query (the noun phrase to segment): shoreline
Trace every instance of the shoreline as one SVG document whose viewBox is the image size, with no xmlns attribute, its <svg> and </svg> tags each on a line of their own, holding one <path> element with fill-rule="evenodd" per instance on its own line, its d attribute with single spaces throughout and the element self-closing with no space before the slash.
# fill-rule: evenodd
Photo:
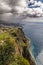
<svg viewBox="0 0 43 65">
<path fill-rule="evenodd" d="M 26 35 L 24 34 L 23 30 L 20 27 L 12 27 L 10 28 L 10 26 L 9 27 L 6 27 L 4 26 L 4 27 L 1 26 L 0 30 L 2 28 L 2 31 L 4 29 L 6 30 L 6 29 L 8 30 L 9 29 L 9 30 L 14 28 L 14 30 L 18 30 L 19 32 L 23 37 L 20 36 L 22 40 L 22 38 L 25 37 L 25 41 L 24 41 L 26 45 L 24 45 L 24 47 L 23 47 L 23 52 L 24 53 L 23 56 L 24 58 L 27 58 L 27 60 L 30 62 L 30 65 L 34 64 L 33 65 L 36 65 L 34 56 L 33 55 L 30 49 L 30 39 L 26 37 Z M 17 33 L 17 35 L 20 35 Z M 6 32 L 6 31 L 5 32 Z M 22 41 L 23 42 L 23 41 Z M 26 42 L 25 41 L 26 41 Z M 20 49 L 21 49 L 21 48 Z"/>
</svg>

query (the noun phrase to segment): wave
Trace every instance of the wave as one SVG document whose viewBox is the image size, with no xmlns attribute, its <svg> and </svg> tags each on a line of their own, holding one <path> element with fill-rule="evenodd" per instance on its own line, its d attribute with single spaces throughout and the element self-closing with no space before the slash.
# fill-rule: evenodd
<svg viewBox="0 0 43 65">
<path fill-rule="evenodd" d="M 37 65 L 43 65 L 43 49 L 39 54 L 36 59 Z"/>
</svg>

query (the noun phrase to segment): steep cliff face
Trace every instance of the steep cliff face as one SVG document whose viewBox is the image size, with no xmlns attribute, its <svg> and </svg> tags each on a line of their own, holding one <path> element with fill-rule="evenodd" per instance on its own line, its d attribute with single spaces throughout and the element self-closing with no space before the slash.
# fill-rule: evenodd
<svg viewBox="0 0 43 65">
<path fill-rule="evenodd" d="M 0 27 L 0 65 L 36 65 L 34 59 L 31 54 L 29 49 L 30 45 L 30 40 L 26 38 L 22 29 L 18 27 L 13 28 L 15 27 Z"/>
</svg>

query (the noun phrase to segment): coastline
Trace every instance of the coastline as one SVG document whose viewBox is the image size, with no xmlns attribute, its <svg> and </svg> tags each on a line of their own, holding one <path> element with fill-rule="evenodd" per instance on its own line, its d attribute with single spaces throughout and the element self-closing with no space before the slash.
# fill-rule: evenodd
<svg viewBox="0 0 43 65">
<path fill-rule="evenodd" d="M 18 54 L 18 52 L 20 53 L 20 56 L 22 56 L 25 58 L 29 61 L 30 65 L 36 65 L 35 60 L 32 53 L 30 49 L 30 40 L 25 35 L 22 29 L 21 29 L 21 27 L 6 27 L 6 26 L 2 27 L 0 29 L 2 28 L 2 30 L 0 30 L 1 31 L 3 32 L 2 30 L 4 29 L 6 29 L 4 30 L 6 34 L 6 30 L 10 30 L 10 29 L 12 30 L 13 29 L 17 30 L 17 31 L 19 31 L 20 35 L 17 33 L 17 37 L 18 35 L 20 36 L 18 37 L 21 40 L 21 43 L 23 43 L 22 45 L 23 45 L 23 47 L 20 47 L 20 51 L 21 51 L 21 53 L 19 52 L 19 49 L 18 50 L 16 50 L 16 52 Z M 25 38 L 24 42 L 23 42 L 22 38 L 24 39 Z M 17 47 L 19 48 L 17 43 Z M 22 37 L 20 35 L 22 35 Z M 18 41 L 20 43 L 19 41 Z M 25 44 L 24 43 L 25 42 Z M 25 44 L 27 44 L 25 45 Z M 22 51 L 24 51 L 22 52 Z M 23 55 L 22 54 L 23 53 Z M 4 41 L 4 40 L 3 41 Z"/>
<path fill-rule="evenodd" d="M 36 65 L 36 59 L 35 58 L 30 47 L 31 47 L 32 43 L 31 43 L 31 39 L 26 36 L 24 33 L 25 36 L 29 40 L 29 50 L 28 50 L 32 59 L 32 58 Z M 31 45 L 30 45 L 31 44 Z"/>
</svg>

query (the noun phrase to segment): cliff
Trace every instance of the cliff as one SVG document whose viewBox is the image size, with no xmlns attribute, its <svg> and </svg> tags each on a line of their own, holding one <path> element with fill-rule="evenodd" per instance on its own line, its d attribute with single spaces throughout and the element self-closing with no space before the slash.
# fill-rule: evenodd
<svg viewBox="0 0 43 65">
<path fill-rule="evenodd" d="M 22 29 L 23 28 L 17 27 L 0 27 L 0 65 L 36 65 L 35 62 L 35 61 L 32 55 L 31 54 L 30 47 L 29 49 L 30 45 L 30 40 L 26 38 L 24 33 Z"/>
</svg>

